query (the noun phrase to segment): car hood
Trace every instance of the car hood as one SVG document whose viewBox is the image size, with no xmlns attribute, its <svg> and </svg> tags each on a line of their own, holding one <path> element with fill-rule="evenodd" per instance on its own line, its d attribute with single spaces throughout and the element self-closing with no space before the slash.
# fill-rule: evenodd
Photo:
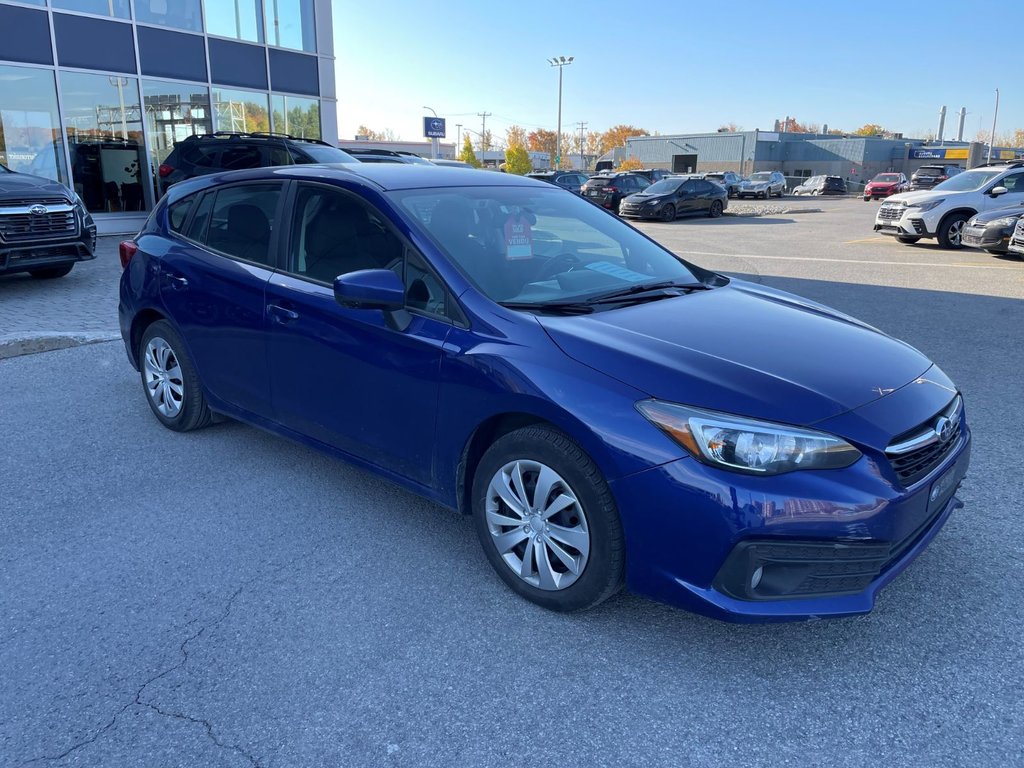
<svg viewBox="0 0 1024 768">
<path fill-rule="evenodd" d="M 760 181 L 746 180 L 742 182 L 742 186 L 766 186 L 772 182 L 768 181 Z"/>
<path fill-rule="evenodd" d="M 919 351 L 837 311 L 783 292 L 734 279 L 728 286 L 604 312 L 572 317 L 540 316 L 539 321 L 562 351 L 574 360 L 614 377 L 652 397 L 741 415 L 806 426 L 864 405 L 913 381 L 932 365 Z"/>
<path fill-rule="evenodd" d="M 1023 203 L 1008 207 L 979 213 L 972 217 L 972 221 L 979 224 L 985 224 L 994 220 L 1006 217 L 1021 217 L 1024 213 L 1024 201 Z"/>
<path fill-rule="evenodd" d="M 891 187 L 896 186 L 899 182 L 891 181 L 870 181 L 866 186 L 873 187 Z"/>
<path fill-rule="evenodd" d="M 941 190 L 930 189 L 926 190 L 900 193 L 888 198 L 885 204 L 911 204 L 933 200 L 937 198 L 946 198 L 954 196 L 966 194 L 965 192 L 957 192 L 953 191 L 945 192 Z"/>
<path fill-rule="evenodd" d="M 62 184 L 46 178 L 22 173 L 3 173 L 0 177 L 0 199 L 10 198 L 39 197 L 50 197 L 61 196 L 71 198 L 71 192 Z"/>
<path fill-rule="evenodd" d="M 670 195 L 660 194 L 649 194 L 641 192 L 642 193 L 635 193 L 626 197 L 623 202 L 641 203 L 651 201 L 656 201 L 666 199 Z"/>
</svg>

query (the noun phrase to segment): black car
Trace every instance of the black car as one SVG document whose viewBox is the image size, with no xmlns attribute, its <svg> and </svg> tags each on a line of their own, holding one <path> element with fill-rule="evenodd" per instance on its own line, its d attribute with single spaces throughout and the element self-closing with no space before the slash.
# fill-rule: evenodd
<svg viewBox="0 0 1024 768">
<path fill-rule="evenodd" d="M 846 195 L 848 191 L 845 181 L 841 177 L 825 175 L 818 175 L 809 178 L 792 190 L 793 194 L 798 196 L 803 195 Z"/>
<path fill-rule="evenodd" d="M 332 163 L 357 163 L 353 156 L 321 140 L 299 138 L 285 134 L 218 132 L 191 136 L 176 143 L 170 154 L 158 168 L 159 184 L 161 195 L 173 183 L 197 176 L 223 171 L 298 164 Z"/>
<path fill-rule="evenodd" d="M 603 174 L 591 177 L 582 186 L 581 193 L 586 199 L 614 212 L 618 212 L 621 201 L 626 197 L 641 191 L 650 186 L 651 182 L 643 176 L 632 172 L 614 172 L 607 174 Z"/>
<path fill-rule="evenodd" d="M 930 189 L 949 178 L 962 172 L 963 168 L 953 165 L 925 165 L 920 167 L 912 174 L 909 187 L 911 191 L 926 189 Z"/>
<path fill-rule="evenodd" d="M 1017 223 L 1024 215 L 1024 204 L 1011 207 L 978 213 L 964 225 L 961 235 L 961 242 L 963 246 L 978 248 L 992 254 L 1007 254 L 1010 241 Z"/>
<path fill-rule="evenodd" d="M 725 188 L 715 183 L 703 179 L 682 177 L 665 179 L 649 186 L 641 192 L 630 196 L 622 201 L 619 210 L 621 216 L 630 218 L 659 219 L 663 221 L 674 221 L 679 215 L 702 214 L 715 218 L 721 215 L 728 203 L 728 194 Z"/>
<path fill-rule="evenodd" d="M 77 262 L 95 258 L 96 226 L 79 197 L 64 185 L 46 178 L 11 171 L 0 164 L 0 273 L 27 272 L 33 277 L 42 279 L 59 278 L 69 273 Z"/>
<path fill-rule="evenodd" d="M 578 194 L 581 193 L 582 186 L 587 181 L 588 177 L 584 174 L 572 171 L 550 170 L 552 171 L 537 171 L 526 174 L 527 177 L 533 178 L 551 183 Z"/>
</svg>

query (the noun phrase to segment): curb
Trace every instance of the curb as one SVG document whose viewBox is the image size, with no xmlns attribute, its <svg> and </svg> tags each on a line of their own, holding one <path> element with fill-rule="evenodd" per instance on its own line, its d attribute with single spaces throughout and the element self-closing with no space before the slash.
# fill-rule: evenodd
<svg viewBox="0 0 1024 768">
<path fill-rule="evenodd" d="M 50 332 L 52 333 L 33 333 L 25 335 L 8 335 L 0 336 L 0 359 L 4 359 L 92 344 L 121 340 L 120 332 L 90 332 L 68 333 Z"/>
</svg>

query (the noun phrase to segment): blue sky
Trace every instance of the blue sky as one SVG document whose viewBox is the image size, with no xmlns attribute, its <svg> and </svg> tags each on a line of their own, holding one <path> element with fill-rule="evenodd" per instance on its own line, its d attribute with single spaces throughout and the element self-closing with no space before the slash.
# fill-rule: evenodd
<svg viewBox="0 0 1024 768">
<path fill-rule="evenodd" d="M 789 2 L 622 2 L 558 0 L 497 3 L 450 0 L 437 4 L 400 0 L 380 4 L 333 0 L 340 136 L 351 139 L 360 123 L 376 130 L 390 129 L 406 140 L 420 140 L 424 104 L 448 119 L 451 138 L 457 122 L 480 131 L 479 112 L 491 112 L 487 125 L 498 139 L 508 126 L 556 128 L 559 74 L 546 60 L 557 55 L 576 57 L 564 71 L 562 126 L 566 132 L 579 120 L 595 131 L 623 122 L 663 133 L 712 131 L 726 121 L 746 129 L 768 129 L 785 116 L 851 131 L 870 121 L 912 136 L 937 129 L 939 106 L 947 105 L 946 138 L 955 137 L 958 109 L 966 107 L 965 139 L 991 127 L 996 87 L 1001 91 L 997 134 L 1024 127 L 1024 47 L 1019 34 L 1023 0 L 983 0 L 969 4 L 945 0 L 874 3 L 793 0 Z"/>
</svg>

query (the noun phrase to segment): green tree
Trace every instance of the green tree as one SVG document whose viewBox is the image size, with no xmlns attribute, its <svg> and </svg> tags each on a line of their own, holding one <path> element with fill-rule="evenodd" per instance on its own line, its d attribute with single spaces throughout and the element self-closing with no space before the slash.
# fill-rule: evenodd
<svg viewBox="0 0 1024 768">
<path fill-rule="evenodd" d="M 532 170 L 532 162 L 525 146 L 520 142 L 509 147 L 505 152 L 505 164 L 507 172 L 518 175 L 524 175 Z"/>
<path fill-rule="evenodd" d="M 476 168 L 481 167 L 481 164 L 477 157 L 472 145 L 470 133 L 466 133 L 465 135 L 462 149 L 457 159 L 458 159 L 471 165 Z"/>
</svg>

